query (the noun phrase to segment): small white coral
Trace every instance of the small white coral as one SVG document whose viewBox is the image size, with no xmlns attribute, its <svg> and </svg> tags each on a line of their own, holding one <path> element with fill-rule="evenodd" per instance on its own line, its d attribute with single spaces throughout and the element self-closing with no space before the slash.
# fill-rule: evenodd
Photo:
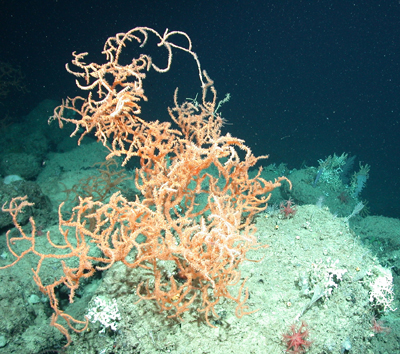
<svg viewBox="0 0 400 354">
<path fill-rule="evenodd" d="M 321 259 L 312 264 L 311 282 L 320 286 L 324 291 L 325 296 L 328 297 L 330 296 L 334 288 L 337 288 L 339 283 L 342 279 L 343 275 L 347 272 L 347 269 L 342 269 L 338 268 L 339 259 L 334 261 L 329 257 L 324 261 Z"/>
<path fill-rule="evenodd" d="M 339 260 L 334 261 L 336 262 L 332 262 L 332 267 L 326 269 L 325 280 L 326 278 L 325 289 L 326 296 L 327 296 L 331 295 L 333 288 L 337 288 L 338 286 L 339 281 L 341 281 L 343 276 L 347 271 L 347 269 L 339 269 L 335 268 Z"/>
<path fill-rule="evenodd" d="M 102 328 L 99 333 L 104 333 L 107 328 L 109 328 L 114 331 L 116 331 L 118 325 L 116 321 L 121 320 L 121 318 L 117 304 L 115 299 L 110 300 L 105 297 L 100 297 L 98 296 L 91 301 L 91 306 L 88 310 L 86 317 L 93 323 L 100 322 Z"/>
<path fill-rule="evenodd" d="M 390 270 L 380 267 L 374 268 L 380 273 L 376 279 L 370 285 L 371 289 L 370 298 L 370 302 L 376 301 L 377 306 L 383 305 L 385 313 L 388 310 L 395 311 L 392 306 L 392 303 L 394 299 L 393 284 L 393 278 Z"/>
</svg>

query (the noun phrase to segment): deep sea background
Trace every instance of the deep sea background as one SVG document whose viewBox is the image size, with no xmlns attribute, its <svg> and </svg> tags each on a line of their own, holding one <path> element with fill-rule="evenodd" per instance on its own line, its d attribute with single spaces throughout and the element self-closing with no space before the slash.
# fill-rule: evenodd
<svg viewBox="0 0 400 354">
<path fill-rule="evenodd" d="M 20 67 L 25 76 L 28 94 L 16 93 L 10 96 L 0 110 L 5 109 L 17 118 L 27 114 L 42 100 L 48 98 L 59 100 L 80 94 L 71 75 L 65 71 L 64 64 L 71 61 L 73 51 L 90 53 L 88 59 L 103 63 L 105 58 L 101 53 L 105 40 L 119 32 L 125 32 L 137 26 L 151 27 L 163 33 L 165 29 L 185 31 L 192 39 L 193 49 L 198 55 L 203 66 L 214 81 L 221 100 L 228 91 L 232 98 L 221 110 L 222 114 L 230 123 L 224 128 L 234 136 L 244 139 L 256 155 L 270 154 L 269 163 L 287 163 L 289 168 L 318 165 L 317 161 L 335 153 L 339 155 L 344 152 L 357 156 L 357 160 L 371 165 L 370 177 L 361 198 L 369 201 L 371 213 L 399 218 L 400 144 L 399 140 L 400 124 L 400 1 L 296 1 L 292 0 L 262 1 L 62 1 L 0 1 L 0 60 Z M 143 107 L 143 117 L 154 119 L 168 119 L 167 106 L 173 106 L 173 90 L 179 86 L 181 100 L 187 97 L 193 98 L 200 88 L 194 61 L 185 53 L 175 53 L 171 73 L 160 75 L 151 72 L 143 85 L 150 102 Z M 153 59 L 161 65 L 167 58 L 155 50 Z"/>
</svg>

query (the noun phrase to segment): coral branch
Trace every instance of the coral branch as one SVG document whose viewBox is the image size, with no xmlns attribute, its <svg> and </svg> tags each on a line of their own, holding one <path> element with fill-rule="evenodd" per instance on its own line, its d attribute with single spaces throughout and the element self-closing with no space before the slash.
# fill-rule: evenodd
<svg viewBox="0 0 400 354">
<path fill-rule="evenodd" d="M 283 176 L 272 182 L 261 178 L 262 168 L 252 179 L 248 173 L 256 163 L 269 156 L 256 157 L 243 140 L 220 133 L 225 120 L 216 111 L 217 94 L 212 81 L 201 68 L 197 55 L 193 52 L 190 38 L 183 32 L 166 30 L 162 36 L 150 28 L 138 27 L 126 33 L 120 33 L 106 41 L 103 52 L 109 61 L 102 65 L 94 63 L 87 64 L 83 61 L 87 53 L 73 54 L 77 73 L 67 66 L 67 70 L 77 78 L 77 86 L 88 93 L 87 98 L 79 97 L 65 100 L 55 111 L 52 120 L 57 119 L 62 128 L 64 121 L 75 124 L 76 128 L 72 135 L 80 134 L 79 143 L 85 135 L 92 133 L 110 150 L 107 160 L 114 156 L 124 156 L 123 166 L 133 156 L 139 157 L 140 165 L 136 172 L 135 182 L 142 195 L 131 202 L 119 192 L 114 193 L 108 201 L 80 197 L 68 221 L 62 217 L 63 202 L 59 208 L 59 228 L 63 242 L 59 245 L 46 235 L 50 245 L 55 250 L 53 254 L 43 254 L 35 249 L 36 228 L 32 218 L 32 236 L 26 236 L 16 217 L 24 208 L 33 204 L 26 202 L 26 197 L 13 199 L 8 209 L 3 206 L 3 211 L 8 211 L 22 236 L 8 239 L 8 245 L 16 260 L 8 266 L 14 265 L 30 251 L 40 257 L 33 276 L 40 290 L 49 297 L 54 313 L 51 324 L 61 331 L 71 343 L 68 328 L 80 333 L 86 328 L 87 322 L 76 320 L 59 309 L 55 288 L 60 285 L 68 287 L 71 303 L 82 278 L 89 278 L 97 271 L 107 270 L 116 262 L 121 262 L 130 268 L 140 267 L 147 270 L 147 279 L 136 286 L 139 299 L 155 301 L 168 316 L 181 318 L 184 312 L 194 310 L 203 314 L 208 325 L 212 326 L 211 317 L 219 318 L 214 308 L 224 298 L 235 301 L 237 317 L 252 313 L 245 304 L 249 296 L 245 280 L 241 282 L 239 266 L 247 259 L 247 251 L 267 246 L 258 244 L 252 220 L 255 215 L 266 208 L 272 190 L 280 186 L 282 181 L 290 182 Z M 196 61 L 202 88 L 202 102 L 188 101 L 178 104 L 177 89 L 174 96 L 175 106 L 168 110 L 176 129 L 170 123 L 148 122 L 139 117 L 141 111 L 140 102 L 147 99 L 144 94 L 143 83 L 146 71 L 152 68 L 159 72 L 169 71 L 172 61 L 172 52 L 176 49 L 189 53 Z M 149 35 L 156 35 L 160 46 L 167 50 L 168 62 L 165 68 L 158 67 L 146 53 L 126 65 L 121 65 L 121 53 L 131 41 L 143 48 L 147 44 Z M 43 284 L 40 275 L 41 265 L 47 258 L 61 261 L 63 275 L 48 285 Z M 18 241 L 29 241 L 31 246 L 19 256 L 10 246 Z M 187 46 L 178 45 L 170 40 L 175 36 L 184 36 Z M 167 275 L 161 270 L 167 262 L 173 271 Z M 79 118 L 66 118 L 66 110 L 72 110 Z M 229 288 L 237 283 L 238 295 L 232 295 Z M 66 320 L 66 326 L 59 323 L 60 318 Z"/>
</svg>

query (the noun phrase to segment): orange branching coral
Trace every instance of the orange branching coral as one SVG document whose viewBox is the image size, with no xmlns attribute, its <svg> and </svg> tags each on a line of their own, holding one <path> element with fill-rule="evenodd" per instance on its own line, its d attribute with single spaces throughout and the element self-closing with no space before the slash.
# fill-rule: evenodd
<svg viewBox="0 0 400 354">
<path fill-rule="evenodd" d="M 86 83 L 82 84 L 76 79 L 77 86 L 81 89 L 89 92 L 87 99 L 80 97 L 65 100 L 62 105 L 57 108 L 54 115 L 50 120 L 58 119 L 61 128 L 64 122 L 71 122 L 75 124 L 76 128 L 72 135 L 76 135 L 82 127 L 84 131 L 79 140 L 78 145 L 85 135 L 95 130 L 95 135 L 104 145 L 110 149 L 110 153 L 107 157 L 126 155 L 123 165 L 133 156 L 140 156 L 140 147 L 156 130 L 158 139 L 163 139 L 165 134 L 169 136 L 172 132 L 169 123 L 145 122 L 138 115 L 142 112 L 138 102 L 148 99 L 144 96 L 143 83 L 145 72 L 152 68 L 159 72 L 165 72 L 169 70 L 172 62 L 172 48 L 180 49 L 191 54 L 197 63 L 200 79 L 205 87 L 197 55 L 192 51 L 192 45 L 189 37 L 183 32 L 166 30 L 163 36 L 152 29 L 144 27 L 137 27 L 126 33 L 120 33 L 108 39 L 104 46 L 103 53 L 107 56 L 108 62 L 102 65 L 94 63 L 87 64 L 82 60 L 89 53 L 73 54 L 75 58 L 71 63 L 84 72 L 75 72 L 66 65 L 67 71 L 79 78 L 83 78 Z M 147 44 L 149 34 L 154 34 L 160 39 L 158 46 L 162 46 L 167 49 L 168 59 L 166 68 L 160 68 L 153 63 L 149 55 L 141 54 L 138 59 L 132 59 L 131 63 L 124 65 L 120 63 L 120 53 L 132 41 L 137 41 L 142 49 Z M 188 42 L 188 46 L 184 47 L 171 43 L 170 38 L 175 35 L 184 36 Z M 78 119 L 65 118 L 65 109 L 70 109 L 82 117 Z M 112 147 L 108 146 L 107 142 L 110 137 L 112 141 Z"/>
<path fill-rule="evenodd" d="M 58 300 L 55 294 L 55 288 L 63 283 L 70 291 L 70 301 L 73 302 L 75 291 L 79 286 L 79 279 L 90 277 L 95 271 L 88 258 L 87 253 L 89 248 L 85 241 L 84 234 L 77 231 L 76 236 L 76 244 L 68 238 L 68 231 L 62 232 L 65 240 L 65 245 L 58 245 L 53 243 L 47 231 L 47 239 L 49 244 L 57 250 L 66 250 L 65 254 L 44 254 L 36 249 L 36 226 L 32 217 L 30 218 L 31 230 L 31 236 L 27 235 L 17 220 L 18 214 L 22 212 L 24 208 L 34 205 L 28 201 L 26 196 L 12 199 L 8 208 L 3 204 L 2 211 L 11 213 L 14 225 L 18 230 L 21 236 L 15 237 L 10 237 L 11 230 L 7 232 L 7 244 L 12 255 L 16 258 L 14 262 L 6 266 L 0 268 L 3 269 L 10 267 L 16 264 L 27 254 L 31 252 L 40 258 L 35 268 L 32 268 L 33 278 L 42 293 L 48 296 L 50 304 L 54 311 L 51 320 L 51 325 L 60 330 L 68 339 L 68 345 L 70 342 L 70 336 L 66 327 L 58 323 L 59 317 L 63 318 L 71 329 L 78 333 L 83 332 L 87 327 L 88 321 L 81 321 L 76 319 L 59 309 Z M 47 259 L 60 259 L 62 266 L 64 275 L 47 285 L 43 284 L 39 274 L 43 263 Z M 30 243 L 30 247 L 18 255 L 14 250 L 12 246 L 17 242 L 26 242 Z M 68 266 L 63 259 L 69 259 L 74 258 L 79 259 L 79 266 L 72 268 Z M 76 328 L 73 324 L 82 325 L 81 329 Z"/>
<path fill-rule="evenodd" d="M 77 83 L 78 87 L 89 92 L 88 97 L 69 99 L 56 109 L 53 119 L 63 122 L 70 122 L 76 124 L 75 135 L 83 128 L 81 138 L 92 131 L 110 151 L 108 157 L 125 156 L 123 165 L 133 156 L 139 156 L 141 167 L 136 170 L 135 182 L 142 195 L 131 202 L 119 192 L 112 195 L 109 200 L 94 201 L 89 197 L 79 199 L 79 204 L 73 208 L 71 217 L 66 221 L 62 216 L 62 203 L 59 209 L 59 228 L 63 238 L 63 245 L 55 244 L 47 234 L 48 242 L 57 252 L 46 255 L 36 250 L 34 221 L 32 219 L 32 237 L 27 237 L 15 218 L 23 207 L 31 204 L 22 199 L 14 199 L 5 211 L 10 212 L 22 237 L 9 239 L 9 249 L 13 242 L 23 240 L 31 242 L 31 247 L 21 255 L 12 252 L 17 259 L 10 266 L 15 264 L 29 251 L 41 257 L 34 273 L 34 278 L 41 291 L 47 295 L 54 312 L 52 324 L 70 339 L 67 328 L 79 331 L 73 324 L 88 324 L 74 319 L 59 309 L 54 289 L 63 283 L 69 290 L 71 303 L 82 278 L 88 278 L 97 270 L 106 270 L 116 262 L 122 262 L 129 268 L 146 268 L 147 279 L 137 285 L 137 294 L 141 300 L 153 300 L 171 317 L 180 317 L 183 313 L 194 309 L 203 314 L 207 323 L 212 326 L 211 317 L 219 318 L 214 307 L 224 298 L 235 301 L 237 317 L 254 312 L 247 309 L 248 292 L 240 276 L 239 265 L 247 259 L 247 251 L 265 246 L 258 244 L 252 222 L 254 215 L 266 208 L 271 191 L 287 178 L 281 177 L 274 182 L 267 181 L 261 177 L 261 167 L 255 177 L 249 178 L 249 171 L 260 160 L 268 156 L 255 157 L 244 141 L 221 132 L 224 121 L 216 111 L 217 94 L 212 81 L 201 69 L 197 56 L 192 50 L 189 37 L 181 32 L 165 32 L 163 36 L 148 28 L 141 27 L 108 39 L 103 50 L 109 60 L 105 65 L 83 63 L 84 54 L 76 54 L 73 62 L 82 72 L 67 70 L 86 83 Z M 145 77 L 144 70 L 154 69 L 162 73 L 170 68 L 173 48 L 185 51 L 192 55 L 198 67 L 202 90 L 202 101 L 191 100 L 179 105 L 176 91 L 174 96 L 175 107 L 168 110 L 177 128 L 173 128 L 171 123 L 147 122 L 140 118 L 140 100 L 146 100 L 142 84 Z M 120 53 L 130 41 L 138 42 L 141 48 L 146 44 L 149 34 L 154 34 L 161 40 L 158 45 L 166 48 L 168 55 L 167 68 L 161 69 L 153 63 L 150 56 L 142 54 L 127 65 L 120 64 Z M 49 257 L 61 260 L 64 275 L 49 285 L 43 285 L 39 273 L 42 262 Z M 178 46 L 169 40 L 172 35 L 183 35 L 188 41 L 187 47 Z M 80 119 L 65 118 L 66 108 L 79 114 Z M 238 284 L 238 294 L 232 294 L 229 287 Z M 61 316 L 68 323 L 66 327 L 58 321 Z M 163 270 L 166 264 L 172 271 L 167 275 Z M 97 256 L 89 250 L 94 247 L 98 249 Z"/>
</svg>

